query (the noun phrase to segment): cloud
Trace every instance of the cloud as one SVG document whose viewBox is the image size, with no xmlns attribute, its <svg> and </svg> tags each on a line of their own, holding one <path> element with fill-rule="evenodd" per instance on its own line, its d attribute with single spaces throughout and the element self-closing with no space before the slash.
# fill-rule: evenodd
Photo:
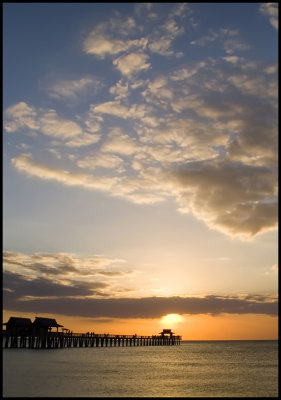
<svg viewBox="0 0 281 400">
<path fill-rule="evenodd" d="M 131 53 L 127 55 L 123 55 L 114 60 L 113 63 L 116 67 L 121 73 L 121 74 L 130 79 L 138 73 L 145 70 L 150 69 L 151 65 L 148 61 L 147 63 L 148 58 L 149 58 L 147 54 L 139 52 L 135 53 Z"/>
<path fill-rule="evenodd" d="M 107 25 L 107 28 L 109 32 L 115 35 L 117 34 L 123 36 L 128 36 L 129 34 L 133 34 L 138 28 L 137 24 L 133 17 L 130 16 L 126 17 L 121 13 L 117 11 L 116 10 L 114 17 L 110 18 Z"/>
<path fill-rule="evenodd" d="M 87 156 L 77 162 L 77 164 L 80 168 L 84 168 L 88 169 L 93 170 L 97 168 L 106 168 L 122 170 L 123 159 L 115 155 L 111 154 L 97 153 L 99 154 L 94 154 L 90 156 Z"/>
<path fill-rule="evenodd" d="M 128 285 L 128 275 L 133 273 L 124 260 L 106 257 L 102 255 L 92 255 L 85 257 L 78 257 L 77 255 L 66 253 L 42 253 L 26 254 L 10 251 L 3 251 L 4 289 L 10 296 L 15 295 L 20 299 L 51 297 L 94 296 L 111 296 L 119 295 L 120 289 L 118 289 L 124 280 L 125 285 Z"/>
<path fill-rule="evenodd" d="M 225 296 L 207 295 L 203 296 L 151 297 L 119 297 L 123 292 L 132 292 L 132 287 L 128 287 L 128 275 L 132 273 L 125 260 L 112 258 L 101 255 L 91 255 L 83 257 L 68 253 L 41 253 L 27 254 L 11 251 L 3 251 L 3 305 L 5 309 L 23 312 L 30 312 L 55 313 L 72 316 L 114 318 L 158 318 L 170 313 L 187 314 L 191 315 L 202 314 L 220 315 L 225 313 L 234 314 L 258 314 L 277 315 L 278 302 L 275 296 L 255 294 L 250 294 L 234 296 Z"/>
<path fill-rule="evenodd" d="M 73 121 L 66 120 L 58 116 L 55 110 L 49 110 L 48 112 L 44 113 L 40 120 L 40 129 L 43 134 L 56 138 L 59 138 L 63 140 L 67 139 L 72 138 L 78 135 L 81 135 L 82 131 L 81 127 Z"/>
<path fill-rule="evenodd" d="M 134 75 L 142 68 L 150 68 L 153 58 L 149 59 L 143 48 L 131 48 L 126 36 L 134 31 L 134 19 L 128 22 L 128 31 L 124 26 L 118 31 L 116 20 L 112 19 L 106 24 L 99 25 L 94 32 L 109 38 L 117 28 L 118 34 L 110 44 L 116 49 L 99 53 L 104 56 L 111 55 L 123 76 L 114 85 L 111 81 L 107 92 L 115 98 L 91 104 L 88 111 L 75 116 L 72 120 L 59 115 L 54 109 L 43 110 L 21 102 L 6 110 L 4 125 L 8 132 L 20 130 L 23 138 L 26 129 L 44 135 L 45 139 L 52 141 L 48 148 L 63 144 L 65 148 L 84 146 L 83 155 L 70 157 L 60 148 L 60 168 L 49 167 L 48 159 L 44 164 L 36 161 L 36 150 L 32 149 L 33 154 L 22 154 L 13 158 L 12 163 L 18 170 L 39 178 L 52 180 L 68 186 L 78 186 L 93 190 L 100 190 L 112 196 L 117 196 L 137 204 L 150 204 L 172 198 L 176 201 L 179 212 L 189 212 L 204 222 L 209 228 L 218 230 L 230 236 L 252 238 L 277 226 L 277 187 L 278 105 L 277 64 L 251 60 L 229 53 L 222 56 L 186 63 L 176 69 L 172 67 L 166 75 L 157 70 L 145 80 L 133 80 Z M 152 45 L 159 34 L 160 44 L 175 37 L 180 33 L 179 20 L 184 9 L 178 4 L 174 9 L 174 16 L 168 15 L 163 25 L 157 25 L 148 38 L 148 46 Z M 234 29 L 223 28 L 197 40 L 199 46 L 218 41 L 223 45 L 229 40 L 239 41 L 239 32 Z M 151 12 L 157 5 L 135 8 L 142 12 Z M 122 52 L 114 40 L 120 36 Z M 77 166 L 84 169 L 83 173 L 77 173 Z"/>
<path fill-rule="evenodd" d="M 171 49 L 172 39 L 162 38 L 158 39 L 156 39 L 150 42 L 148 46 L 150 51 L 154 53 L 157 53 L 164 56 L 169 56 L 174 54 L 174 53 Z"/>
<path fill-rule="evenodd" d="M 35 161 L 30 154 L 22 154 L 18 157 L 12 159 L 12 163 L 17 169 L 26 173 L 31 176 L 35 176 L 42 179 L 47 180 L 54 180 L 58 182 L 62 183 L 68 186 L 82 186 L 86 188 L 98 190 L 103 190 L 108 191 L 113 184 L 117 182 L 117 178 L 101 177 L 95 177 L 90 175 L 84 174 L 70 173 L 67 171 L 61 170 L 43 165 Z"/>
<path fill-rule="evenodd" d="M 150 189 L 154 186 L 157 187 L 156 176 L 147 176 L 140 179 L 125 176 L 121 177 L 96 176 L 88 174 L 83 174 L 73 173 L 41 164 L 34 160 L 30 154 L 22 154 L 18 157 L 11 160 L 16 169 L 22 171 L 31 176 L 46 180 L 53 180 L 68 186 L 79 186 L 88 189 L 106 192 L 113 196 L 124 198 L 136 204 L 152 204 L 158 202 L 163 201 L 166 194 L 160 190 L 157 194 Z M 121 154 L 130 154 L 134 150 L 130 142 L 126 143 L 127 141 L 119 138 L 108 143 L 108 147 L 105 148 L 106 151 L 118 152 Z"/>
<path fill-rule="evenodd" d="M 57 114 L 56 110 L 52 109 L 47 110 L 39 109 L 37 110 L 23 102 L 21 102 L 5 110 L 5 116 L 4 127 L 7 132 L 21 131 L 25 128 L 29 128 L 29 131 L 39 133 L 56 140 L 54 144 L 63 144 L 69 147 L 78 147 L 85 146 L 99 142 L 100 136 L 94 133 L 99 129 L 99 125 L 95 122 L 91 121 L 90 116 L 85 122 L 86 128 L 85 130 L 77 123 L 71 120 L 63 118 Z M 96 125 L 93 127 L 93 122 Z"/>
<path fill-rule="evenodd" d="M 32 107 L 28 105 L 24 102 L 20 102 L 6 109 L 4 115 L 5 119 L 4 123 L 4 127 L 7 132 L 13 132 L 23 128 L 28 128 L 31 130 L 37 130 L 39 127 L 37 120 L 36 121 L 37 114 L 36 110 Z"/>
<path fill-rule="evenodd" d="M 246 51 L 250 47 L 239 38 L 239 32 L 235 29 L 222 28 L 217 31 L 210 30 L 209 34 L 201 37 L 190 42 L 191 45 L 195 45 L 204 47 L 208 44 L 213 43 L 219 43 L 227 54 L 232 54 L 236 51 Z"/>
<path fill-rule="evenodd" d="M 163 30 L 166 31 L 169 36 L 172 40 L 178 36 L 183 34 L 184 32 L 184 28 L 179 26 L 174 19 L 169 19 L 162 27 Z"/>
<path fill-rule="evenodd" d="M 207 162 L 198 165 L 194 164 L 178 170 L 171 174 L 171 178 L 174 182 L 179 192 L 179 202 L 198 217 L 206 222 L 211 227 L 215 228 L 231 235 L 250 237 L 277 226 L 277 211 L 278 207 L 276 199 L 272 196 L 275 191 L 276 182 L 271 170 L 263 167 L 252 167 L 237 163 L 229 164 L 221 161 L 214 166 Z"/>
<path fill-rule="evenodd" d="M 111 131 L 108 135 L 107 139 L 103 144 L 101 150 L 104 152 L 116 153 L 124 155 L 131 155 L 137 152 L 138 150 L 138 146 L 136 140 L 127 135 L 122 133 L 119 129 L 116 128 Z"/>
<path fill-rule="evenodd" d="M 165 104 L 173 99 L 174 95 L 173 90 L 171 86 L 171 84 L 169 88 L 168 79 L 163 76 L 159 76 L 147 85 L 147 89 L 142 92 L 142 94 L 148 102 L 159 104 L 161 106 L 165 106 Z"/>
<path fill-rule="evenodd" d="M 144 49 L 147 44 L 147 39 L 143 38 L 131 40 L 118 39 L 108 32 L 110 29 L 110 25 L 106 23 L 101 23 L 88 35 L 83 44 L 83 48 L 86 53 L 94 55 L 100 58 L 104 58 L 108 56 L 116 55 L 123 52 L 126 52 L 133 49 Z M 130 25 L 132 28 L 132 19 Z M 123 30 L 125 25 L 122 24 Z"/>
<path fill-rule="evenodd" d="M 95 78 L 88 76 L 90 77 L 83 77 L 79 79 L 75 80 L 65 80 L 59 81 L 51 85 L 46 89 L 50 97 L 57 99 L 73 99 L 77 100 L 83 93 L 91 91 L 91 95 L 99 90 L 101 86 L 101 82 Z"/>
<path fill-rule="evenodd" d="M 160 26 L 155 28 L 153 32 L 148 36 L 148 48 L 152 53 L 156 53 L 163 56 L 170 56 L 174 55 L 178 57 L 184 56 L 182 52 L 175 52 L 172 47 L 173 42 L 177 37 L 181 35 L 185 32 L 183 20 L 186 17 L 187 3 L 181 3 L 183 4 L 178 4 L 168 13 L 168 17 L 166 21 Z"/>
<path fill-rule="evenodd" d="M 269 3 L 264 3 L 260 5 L 259 9 L 261 13 L 267 16 L 269 16 L 269 20 L 272 26 L 278 30 L 278 3 L 273 3 L 267 2 Z"/>
<path fill-rule="evenodd" d="M 31 297 L 42 298 L 62 297 L 83 296 L 88 296 L 99 293 L 98 289 L 102 289 L 107 287 L 107 284 L 103 282 L 96 282 L 86 283 L 88 282 L 71 281 L 66 284 L 62 284 L 49 279 L 40 277 L 31 279 L 31 278 L 26 279 L 26 278 L 19 274 L 8 272 L 3 272 L 3 288 L 8 292 L 10 297 L 13 297 L 13 293 L 20 300 L 27 301 L 25 300 Z"/>
<path fill-rule="evenodd" d="M 40 272 L 46 276 L 50 274 L 61 275 L 69 274 L 88 275 L 94 275 L 103 272 L 108 272 L 108 267 L 112 268 L 113 267 L 122 265 L 125 261 L 121 259 L 110 258 L 102 255 L 92 255 L 85 257 L 80 257 L 67 253 L 35 253 L 30 255 L 11 251 L 3 251 L 3 263 L 6 269 L 15 266 L 19 266 L 25 269 L 25 272 L 29 270 Z M 110 272 L 115 271 L 111 269 Z"/>
<path fill-rule="evenodd" d="M 152 108 L 146 104 L 131 104 L 130 108 L 126 104 L 122 104 L 120 100 L 113 100 L 115 101 L 110 101 L 102 103 L 95 105 L 91 105 L 93 112 L 97 115 L 101 114 L 105 114 L 109 115 L 123 119 L 127 119 L 140 120 L 145 121 L 145 123 L 149 125 L 154 126 L 154 118 L 152 114 L 153 110 Z"/>
<path fill-rule="evenodd" d="M 110 101 L 96 105 L 92 106 L 95 113 L 107 114 L 115 116 L 121 118 L 126 118 L 130 117 L 131 114 L 128 108 L 120 103 L 120 101 L 115 100 L 117 101 Z"/>
<path fill-rule="evenodd" d="M 120 80 L 115 84 L 117 85 L 113 86 L 109 89 L 109 93 L 114 95 L 115 96 L 115 100 L 119 100 L 125 98 L 127 98 L 129 93 L 128 83 L 124 83 L 124 85 L 122 80 Z"/>
<path fill-rule="evenodd" d="M 8 283 L 4 286 L 16 288 L 19 282 L 20 293 L 4 291 L 3 307 L 6 309 L 22 312 L 34 312 L 34 310 L 43 313 L 56 313 L 69 316 L 114 318 L 159 318 L 165 315 L 173 313 L 190 315 L 209 314 L 214 316 L 222 314 L 261 314 L 273 316 L 278 315 L 278 303 L 276 298 L 264 298 L 259 301 L 257 295 L 253 298 L 245 298 L 237 296 L 220 296 L 210 295 L 202 297 L 157 297 L 135 298 L 72 298 L 66 297 L 58 290 L 54 292 L 61 295 L 59 299 L 43 298 L 21 300 L 20 296 L 27 292 L 34 293 L 38 289 L 37 285 L 39 282 L 35 280 L 33 288 L 32 282 L 27 284 L 19 280 L 12 280 L 8 278 Z M 77 291 L 85 292 L 90 289 L 82 288 L 78 287 Z M 74 288 L 70 288 L 68 292 L 73 293 Z"/>
</svg>

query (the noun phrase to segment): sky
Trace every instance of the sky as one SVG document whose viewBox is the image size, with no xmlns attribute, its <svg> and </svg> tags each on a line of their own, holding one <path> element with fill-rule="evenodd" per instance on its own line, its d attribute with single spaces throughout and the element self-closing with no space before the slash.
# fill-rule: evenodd
<svg viewBox="0 0 281 400">
<path fill-rule="evenodd" d="M 171 328 L 186 340 L 277 339 L 278 250 L 277 241 L 277 194 L 278 20 L 278 3 L 3 3 L 3 315 L 4 323 L 11 316 L 49 316 L 75 332 L 154 335 L 164 328 Z"/>
</svg>

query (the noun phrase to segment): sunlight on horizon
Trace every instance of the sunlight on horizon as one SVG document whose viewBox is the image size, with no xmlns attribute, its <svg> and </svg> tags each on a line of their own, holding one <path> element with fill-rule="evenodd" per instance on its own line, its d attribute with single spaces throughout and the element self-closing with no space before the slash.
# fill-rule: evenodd
<svg viewBox="0 0 281 400">
<path fill-rule="evenodd" d="M 161 318 L 161 324 L 167 325 L 167 324 L 171 327 L 173 327 L 177 325 L 177 324 L 185 321 L 185 320 L 181 315 L 177 314 L 167 314 Z"/>
</svg>

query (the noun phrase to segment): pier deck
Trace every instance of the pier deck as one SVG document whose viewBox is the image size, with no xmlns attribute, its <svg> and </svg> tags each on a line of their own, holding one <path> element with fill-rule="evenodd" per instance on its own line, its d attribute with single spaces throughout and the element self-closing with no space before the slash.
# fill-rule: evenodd
<svg viewBox="0 0 281 400">
<path fill-rule="evenodd" d="M 113 347 L 136 346 L 161 346 L 180 345 L 181 340 L 181 336 L 173 336 L 169 337 L 159 335 L 153 336 L 123 335 L 97 334 L 65 333 L 57 332 L 55 333 L 51 332 L 44 336 L 18 335 L 15 336 L 9 335 L 4 332 L 2 334 L 2 344 L 3 348 L 16 348 L 39 349 L 79 348 L 84 347 Z"/>
</svg>

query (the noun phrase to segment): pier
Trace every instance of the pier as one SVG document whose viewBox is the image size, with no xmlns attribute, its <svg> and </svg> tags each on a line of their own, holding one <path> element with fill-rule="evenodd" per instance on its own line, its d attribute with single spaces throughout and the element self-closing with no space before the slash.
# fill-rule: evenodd
<svg viewBox="0 0 281 400">
<path fill-rule="evenodd" d="M 13 336 L 3 333 L 3 348 L 16 348 L 39 349 L 48 349 L 94 347 L 111 347 L 144 346 L 163 346 L 180 345 L 181 340 L 181 336 L 173 336 L 169 337 L 161 335 L 149 336 L 125 335 L 119 335 L 99 334 L 89 335 L 76 333 L 69 334 L 55 333 L 50 333 L 44 336 L 23 335 L 19 336 Z"/>
<path fill-rule="evenodd" d="M 155 346 L 169 346 L 180 345 L 181 340 L 181 336 L 177 336 L 169 329 L 165 329 L 157 335 L 148 336 L 130 335 L 97 334 L 92 332 L 82 333 L 73 333 L 66 329 L 61 325 L 57 323 L 55 319 L 36 317 L 35 321 L 32 323 L 30 319 L 24 318 L 11 317 L 8 322 L 3 324 L 7 329 L 2 331 L 2 348 L 48 349 L 72 348 L 93 347 L 110 347 Z M 55 327 L 57 331 L 51 331 Z M 62 328 L 61 332 L 57 329 Z"/>
</svg>

